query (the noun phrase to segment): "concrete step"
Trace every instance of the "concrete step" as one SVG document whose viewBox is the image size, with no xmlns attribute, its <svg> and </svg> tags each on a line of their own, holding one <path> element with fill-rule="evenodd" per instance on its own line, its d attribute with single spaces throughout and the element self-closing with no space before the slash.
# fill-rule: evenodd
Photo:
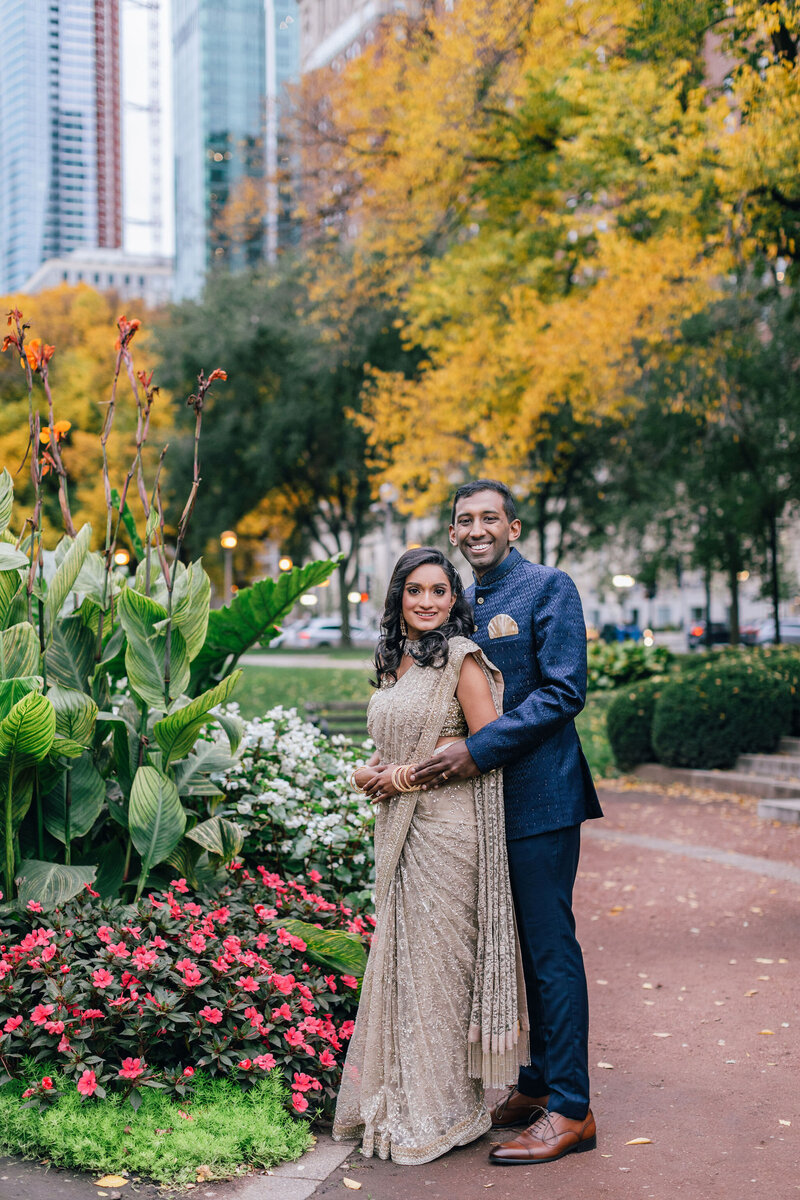
<svg viewBox="0 0 800 1200">
<path fill-rule="evenodd" d="M 800 756 L 785 754 L 749 754 L 740 756 L 737 761 L 736 768 L 737 772 L 762 776 L 776 777 L 786 780 L 794 781 L 800 784 Z"/>
<path fill-rule="evenodd" d="M 695 787 L 753 796 L 764 799 L 800 800 L 800 781 L 794 783 L 773 777 L 752 774 L 735 770 L 706 770 L 686 768 L 673 768 L 655 763 L 637 765 L 633 773 L 643 780 L 667 784 L 679 782 Z"/>
<path fill-rule="evenodd" d="M 783 737 L 779 744 L 779 754 L 800 755 L 800 737 Z"/>
<path fill-rule="evenodd" d="M 757 808 L 758 816 L 765 819 L 791 824 L 800 824 L 800 798 L 798 799 L 764 799 L 759 802 Z"/>
</svg>

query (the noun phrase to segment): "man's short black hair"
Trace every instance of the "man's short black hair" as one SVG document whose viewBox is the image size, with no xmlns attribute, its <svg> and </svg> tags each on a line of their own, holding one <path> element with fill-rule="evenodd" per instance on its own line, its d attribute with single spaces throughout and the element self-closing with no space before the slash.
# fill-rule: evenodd
<svg viewBox="0 0 800 1200">
<path fill-rule="evenodd" d="M 494 491 L 500 495 L 503 501 L 503 506 L 506 517 L 509 522 L 518 519 L 515 502 L 510 489 L 502 482 L 492 479 L 477 479 L 461 485 L 456 492 L 454 497 L 451 516 L 451 524 L 455 524 L 457 505 L 460 499 L 471 496 L 478 492 L 486 490 Z"/>
</svg>

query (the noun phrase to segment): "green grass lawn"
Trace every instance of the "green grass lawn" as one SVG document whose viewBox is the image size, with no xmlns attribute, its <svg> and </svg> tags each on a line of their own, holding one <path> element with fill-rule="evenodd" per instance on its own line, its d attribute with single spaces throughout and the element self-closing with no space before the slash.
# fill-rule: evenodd
<svg viewBox="0 0 800 1200">
<path fill-rule="evenodd" d="M 245 664 L 243 677 L 234 695 L 241 708 L 242 715 L 248 718 L 260 716 L 276 705 L 296 708 L 303 716 L 306 702 L 320 704 L 334 700 L 346 701 L 363 699 L 365 708 L 372 690 L 369 683 L 371 671 L 365 666 L 363 671 L 349 668 L 285 667 L 264 667 Z"/>
<path fill-rule="evenodd" d="M 283 667 L 259 667 L 245 664 L 243 678 L 234 696 L 240 703 L 242 715 L 249 718 L 262 715 L 273 706 L 295 707 L 304 715 L 306 702 L 321 704 L 335 700 L 363 700 L 365 707 L 372 690 L 369 681 L 371 672 L 366 666 L 363 671 L 345 668 Z M 576 722 L 583 747 L 594 776 L 598 778 L 619 774 L 614 766 L 605 730 L 605 719 L 608 706 L 615 692 L 591 692 L 586 707 Z"/>
</svg>

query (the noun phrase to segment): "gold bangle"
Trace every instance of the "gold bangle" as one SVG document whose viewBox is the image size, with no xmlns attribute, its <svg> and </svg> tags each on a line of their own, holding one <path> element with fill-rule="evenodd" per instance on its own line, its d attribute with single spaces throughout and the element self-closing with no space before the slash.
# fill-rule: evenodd
<svg viewBox="0 0 800 1200">
<path fill-rule="evenodd" d="M 356 777 L 357 771 L 361 768 L 354 768 L 348 776 L 348 783 L 351 791 L 363 792 L 365 790 L 357 783 Z"/>
<path fill-rule="evenodd" d="M 415 785 L 411 785 L 407 774 L 411 769 L 411 765 L 402 765 L 395 768 L 392 773 L 391 780 L 393 790 L 398 793 L 406 793 L 417 790 Z"/>
</svg>

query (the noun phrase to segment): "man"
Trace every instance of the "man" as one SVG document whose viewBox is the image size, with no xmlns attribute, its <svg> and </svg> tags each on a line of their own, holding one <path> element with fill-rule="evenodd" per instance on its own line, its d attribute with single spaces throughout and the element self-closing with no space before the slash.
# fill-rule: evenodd
<svg viewBox="0 0 800 1200">
<path fill-rule="evenodd" d="M 449 778 L 468 778 L 503 767 L 510 876 L 522 951 L 531 1028 L 531 1066 L 521 1068 L 517 1085 L 505 1094 L 491 1112 L 495 1127 L 527 1126 L 514 1139 L 494 1147 L 489 1158 L 495 1164 L 544 1163 L 596 1146 L 596 1127 L 589 1105 L 588 1050 L 588 997 L 581 949 L 575 936 L 572 891 L 578 865 L 581 821 L 603 815 L 573 721 L 584 705 L 586 684 L 586 635 L 580 599 L 571 578 L 559 570 L 525 560 L 514 546 L 522 530 L 509 489 L 498 481 L 481 479 L 459 487 L 454 500 L 449 536 L 473 568 L 476 584 L 467 591 L 475 612 L 474 639 L 504 675 L 504 714 L 464 741 L 454 743 L 415 770 L 415 782 L 434 788 Z"/>
</svg>

